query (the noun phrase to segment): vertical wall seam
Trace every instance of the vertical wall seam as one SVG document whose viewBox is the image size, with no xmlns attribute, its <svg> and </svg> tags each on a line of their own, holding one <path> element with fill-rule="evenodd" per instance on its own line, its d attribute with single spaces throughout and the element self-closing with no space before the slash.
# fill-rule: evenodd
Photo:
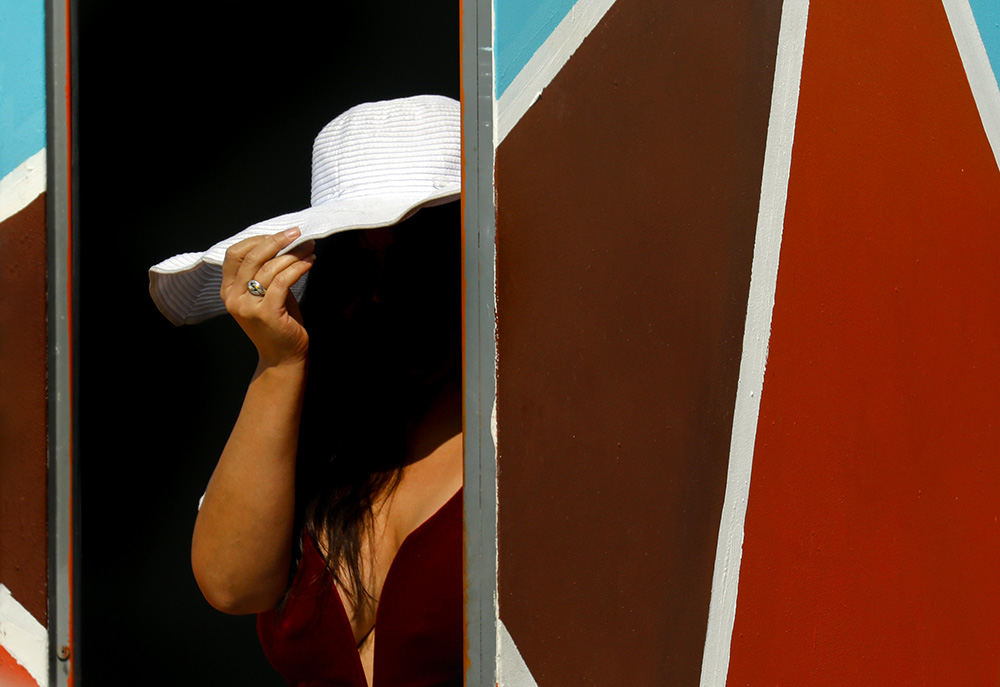
<svg viewBox="0 0 1000 687">
<path fill-rule="evenodd" d="M 1000 166 L 1000 90 L 974 15 L 968 0 L 942 0 L 943 5 L 983 126 L 999 168 Z"/>
<path fill-rule="evenodd" d="M 808 12 L 809 0 L 787 0 L 783 2 L 768 126 L 741 362 L 735 403 L 726 489 L 720 523 L 700 684 L 704 687 L 723 687 L 727 679 L 735 614 L 754 446 L 770 333 L 792 152 Z"/>
</svg>

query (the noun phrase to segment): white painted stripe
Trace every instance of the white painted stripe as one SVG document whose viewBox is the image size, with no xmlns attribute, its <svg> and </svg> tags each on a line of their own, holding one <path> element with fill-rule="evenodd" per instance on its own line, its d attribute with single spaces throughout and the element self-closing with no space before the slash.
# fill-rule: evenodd
<svg viewBox="0 0 1000 687">
<path fill-rule="evenodd" d="M 6 586 L 0 583 L 0 646 L 25 668 L 40 686 L 48 684 L 48 635 L 46 629 L 19 603 L 15 600 Z"/>
<path fill-rule="evenodd" d="M 505 625 L 498 618 L 497 625 L 497 687 L 537 687 L 537 683 L 531 674 Z"/>
<path fill-rule="evenodd" d="M 535 101 L 613 4 L 615 0 L 578 0 L 513 80 L 496 103 L 495 148 L 501 142 Z"/>
<path fill-rule="evenodd" d="M 42 193 L 46 187 L 46 149 L 42 148 L 0 180 L 0 221 L 4 221 L 23 209 Z"/>
<path fill-rule="evenodd" d="M 734 413 L 726 491 L 721 518 L 700 684 L 704 687 L 725 687 L 736 609 L 746 510 L 748 500 L 754 447 L 772 317 L 799 93 L 809 0 L 786 0 L 783 4 L 765 154 L 742 355 Z"/>
<path fill-rule="evenodd" d="M 968 0 L 943 0 L 944 6 L 984 128 L 998 165 L 1000 167 L 1000 89 Z"/>
</svg>

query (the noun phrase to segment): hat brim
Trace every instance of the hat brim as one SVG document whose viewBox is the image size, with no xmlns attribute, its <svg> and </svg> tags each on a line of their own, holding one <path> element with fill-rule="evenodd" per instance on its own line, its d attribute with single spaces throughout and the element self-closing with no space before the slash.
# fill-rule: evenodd
<svg viewBox="0 0 1000 687">
<path fill-rule="evenodd" d="M 446 203 L 459 198 L 460 188 L 456 185 L 450 185 L 433 194 L 398 194 L 333 200 L 301 211 L 285 214 L 255 224 L 199 253 L 178 254 L 149 268 L 149 292 L 158 309 L 174 325 L 194 324 L 224 313 L 225 308 L 220 295 L 222 280 L 222 265 L 228 248 L 247 238 L 272 234 L 294 227 L 301 229 L 301 236 L 282 252 L 287 252 L 303 242 L 324 238 L 343 231 L 389 226 L 397 223 L 421 208 Z M 306 281 L 303 277 L 291 288 L 297 298 L 302 296 Z"/>
</svg>

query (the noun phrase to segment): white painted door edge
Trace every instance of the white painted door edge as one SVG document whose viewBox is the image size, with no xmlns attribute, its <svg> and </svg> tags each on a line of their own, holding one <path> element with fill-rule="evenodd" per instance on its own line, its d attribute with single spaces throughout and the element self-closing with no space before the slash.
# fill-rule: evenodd
<svg viewBox="0 0 1000 687">
<path fill-rule="evenodd" d="M 784 0 L 782 11 L 767 136 L 742 354 L 733 421 L 726 490 L 721 517 L 700 683 L 700 687 L 725 687 L 729 666 L 731 641 L 735 618 L 745 522 L 760 401 L 769 341 L 797 111 L 809 0 Z"/>
<path fill-rule="evenodd" d="M 578 0 L 507 87 L 496 103 L 496 119 L 494 148 L 498 146 L 540 95 L 614 3 L 614 0 Z"/>
<path fill-rule="evenodd" d="M 942 0 L 943 4 L 982 122 L 986 134 L 998 165 L 1000 168 L 1000 90 L 973 13 L 968 0 Z"/>
</svg>

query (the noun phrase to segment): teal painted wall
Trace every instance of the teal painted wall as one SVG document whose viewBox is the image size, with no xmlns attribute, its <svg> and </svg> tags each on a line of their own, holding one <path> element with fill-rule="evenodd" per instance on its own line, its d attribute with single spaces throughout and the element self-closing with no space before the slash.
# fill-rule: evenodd
<svg viewBox="0 0 1000 687">
<path fill-rule="evenodd" d="M 970 0 L 970 4 L 978 26 L 980 34 L 987 51 L 991 64 L 994 73 L 1000 82 L 1000 0 Z"/>
<path fill-rule="evenodd" d="M 0 178 L 4 177 L 29 157 L 45 147 L 46 124 L 45 101 L 45 39 L 44 3 L 40 0 L 0 0 Z"/>
<path fill-rule="evenodd" d="M 506 0 L 494 2 L 494 35 L 495 91 L 497 98 L 502 94 L 536 51 L 575 4 L 575 0 Z"/>
</svg>

